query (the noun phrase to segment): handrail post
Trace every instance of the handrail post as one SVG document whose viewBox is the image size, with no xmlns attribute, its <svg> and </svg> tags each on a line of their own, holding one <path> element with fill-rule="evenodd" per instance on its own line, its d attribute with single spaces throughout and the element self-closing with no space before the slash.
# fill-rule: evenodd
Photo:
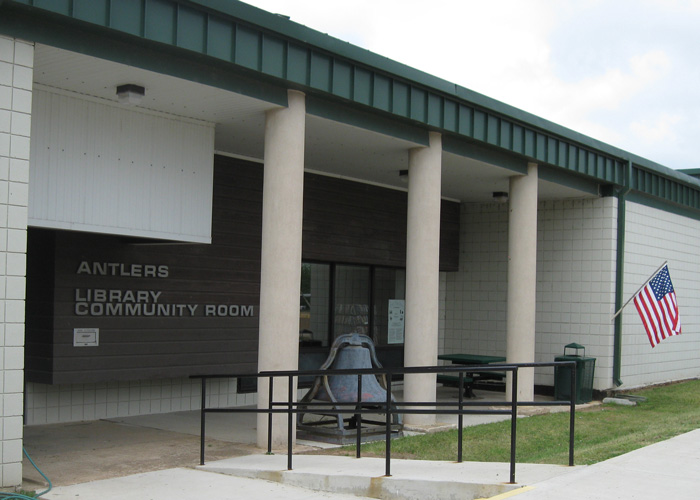
<svg viewBox="0 0 700 500">
<path fill-rule="evenodd" d="M 458 390 L 459 391 L 458 398 L 459 412 L 458 419 L 458 457 L 457 462 L 460 463 L 463 461 L 463 417 L 462 413 L 463 407 L 464 374 L 466 372 L 460 371 L 458 377 L 459 375 Z"/>
<path fill-rule="evenodd" d="M 361 409 L 362 411 L 362 375 L 358 373 L 358 387 L 357 400 L 358 404 L 357 408 L 361 412 L 355 413 L 356 431 L 356 458 L 361 458 L 361 438 L 362 416 Z"/>
<path fill-rule="evenodd" d="M 518 383 L 518 368 L 514 367 L 512 374 L 512 379 L 511 404 L 512 402 L 511 411 L 511 445 L 510 468 L 510 483 L 515 484 L 516 451 L 517 414 L 518 402 L 518 393 L 517 389 Z"/>
<path fill-rule="evenodd" d="M 292 459 L 293 437 L 293 418 L 292 420 L 293 412 L 293 375 L 289 375 L 288 380 L 288 401 L 287 405 L 288 411 L 288 462 L 287 460 L 288 470 L 292 471 Z"/>
<path fill-rule="evenodd" d="M 390 371 L 387 375 L 386 402 L 386 424 L 385 445 L 386 449 L 385 456 L 385 476 L 391 476 L 390 459 L 391 461 L 391 408 L 390 406 L 391 390 L 392 373 Z"/>
<path fill-rule="evenodd" d="M 268 391 L 268 440 L 267 453 L 270 454 L 272 453 L 272 429 L 273 421 L 272 414 L 273 390 L 274 379 L 271 375 L 269 378 Z"/>
<path fill-rule="evenodd" d="M 200 427 L 200 466 L 205 464 L 205 422 L 206 393 L 206 377 L 202 377 L 201 382 L 201 410 L 200 420 L 201 418 Z"/>
<path fill-rule="evenodd" d="M 571 370 L 572 374 L 571 374 L 570 418 L 569 454 L 569 466 L 574 466 L 574 441 L 575 437 L 574 432 L 575 425 L 576 387 L 577 364 L 572 361 Z"/>
</svg>

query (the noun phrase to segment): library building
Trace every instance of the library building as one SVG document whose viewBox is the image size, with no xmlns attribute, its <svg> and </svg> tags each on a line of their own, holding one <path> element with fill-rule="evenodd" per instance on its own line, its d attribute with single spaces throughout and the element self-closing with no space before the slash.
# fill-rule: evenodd
<svg viewBox="0 0 700 500">
<path fill-rule="evenodd" d="M 2 437 L 1 487 L 21 484 L 23 429 L 30 426 L 199 409 L 200 383 L 193 375 L 253 374 L 266 370 L 317 369 L 327 358 L 336 337 L 357 332 L 371 338 L 379 361 L 385 368 L 444 365 L 438 355 L 465 354 L 501 357 L 511 363 L 550 362 L 574 342 L 596 361 L 592 386 L 598 392 L 700 377 L 700 172 L 673 170 L 436 77 L 238 1 L 198 0 L 5 0 L 0 3 L 0 369 Z M 614 314 L 666 261 L 682 321 L 682 332 L 652 346 L 636 307 Z M 214 408 L 264 404 L 268 392 L 252 377 L 212 380 L 208 404 Z M 520 372 L 517 397 L 524 400 L 553 391 L 553 368 Z M 400 381 L 406 399 L 435 401 L 435 373 Z"/>
</svg>

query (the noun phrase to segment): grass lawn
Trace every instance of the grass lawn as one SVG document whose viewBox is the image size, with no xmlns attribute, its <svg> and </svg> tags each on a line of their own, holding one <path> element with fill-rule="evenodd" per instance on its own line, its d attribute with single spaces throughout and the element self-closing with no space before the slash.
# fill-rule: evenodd
<svg viewBox="0 0 700 500">
<path fill-rule="evenodd" d="M 636 406 L 623 406 L 611 404 L 600 405 L 575 413 L 575 465 L 596 463 L 650 444 L 667 439 L 700 427 L 700 379 L 629 392 L 648 398 Z M 518 419 L 516 462 L 521 463 L 568 464 L 569 412 L 533 416 Z M 465 461 L 508 462 L 510 450 L 510 421 L 464 428 L 463 457 Z M 400 438 L 392 441 L 392 458 L 455 461 L 457 456 L 457 430 Z M 379 457 L 384 455 L 384 441 L 362 445 L 362 455 Z M 331 453 L 355 455 L 353 446 L 336 450 Z"/>
</svg>

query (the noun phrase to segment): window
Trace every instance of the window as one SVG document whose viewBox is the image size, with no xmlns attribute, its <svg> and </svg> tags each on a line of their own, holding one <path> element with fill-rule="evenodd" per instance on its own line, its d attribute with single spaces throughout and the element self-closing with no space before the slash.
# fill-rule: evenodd
<svg viewBox="0 0 700 500">
<path fill-rule="evenodd" d="M 300 304 L 300 346 L 305 347 L 326 347 L 339 335 L 356 332 L 369 335 L 377 346 L 403 343 L 403 318 L 393 313 L 399 309 L 403 310 L 403 301 L 405 297 L 405 271 L 401 269 L 358 265 L 315 263 L 302 263 L 302 270 Z M 389 307 L 393 307 L 392 315 Z"/>
<path fill-rule="evenodd" d="M 369 329 L 370 319 L 369 315 L 370 283 L 370 268 L 366 266 L 335 265 L 334 294 L 334 319 L 333 338 L 350 333 L 358 333 L 369 335 Z"/>
<path fill-rule="evenodd" d="M 303 263 L 301 275 L 300 316 L 300 346 L 328 346 L 330 318 L 330 284 L 331 268 L 330 264 Z"/>
</svg>

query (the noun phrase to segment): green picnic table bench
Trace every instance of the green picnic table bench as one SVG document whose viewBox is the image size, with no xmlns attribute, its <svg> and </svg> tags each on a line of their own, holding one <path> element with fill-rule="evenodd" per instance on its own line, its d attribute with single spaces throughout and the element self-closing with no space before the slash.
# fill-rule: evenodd
<svg viewBox="0 0 700 500">
<path fill-rule="evenodd" d="M 506 373 L 486 370 L 482 371 L 478 370 L 477 366 L 506 362 L 506 358 L 501 356 L 478 355 L 472 354 L 444 354 L 438 356 L 438 359 L 451 361 L 454 364 L 469 366 L 469 370 L 465 372 L 464 382 L 465 386 L 465 391 L 464 396 L 468 398 L 475 398 L 473 391 L 473 383 L 479 380 L 503 380 Z M 438 374 L 438 382 L 448 385 L 458 385 L 458 375 Z"/>
</svg>

